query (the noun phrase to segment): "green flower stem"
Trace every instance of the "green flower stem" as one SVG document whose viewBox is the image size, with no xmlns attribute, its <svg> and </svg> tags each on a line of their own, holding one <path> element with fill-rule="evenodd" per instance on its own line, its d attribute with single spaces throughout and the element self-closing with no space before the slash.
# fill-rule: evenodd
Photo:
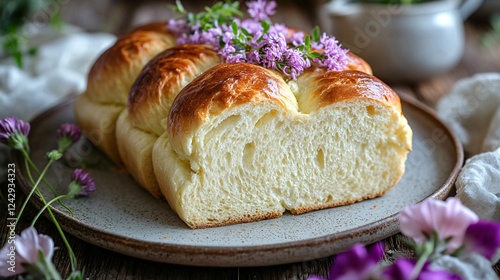
<svg viewBox="0 0 500 280">
<path fill-rule="evenodd" d="M 37 174 L 40 175 L 40 172 L 36 166 L 32 161 L 27 152 L 23 150 L 23 154 L 25 159 Z M 51 183 L 44 177 L 42 179 L 45 184 L 49 187 L 54 196 L 58 195 Z M 70 207 L 66 205 L 61 201 L 57 202 L 65 209 L 69 212 L 71 216 L 74 216 L 74 213 Z M 30 178 L 33 181 L 30 170 L 28 166 L 26 166 L 27 171 Z"/>
<path fill-rule="evenodd" d="M 43 212 L 54 202 L 58 200 L 63 198 L 70 197 L 69 195 L 61 195 L 52 199 L 44 205 L 44 206 L 37 214 L 34 218 L 31 224 L 31 225 L 33 228 L 35 224 L 38 219 Z"/>
<path fill-rule="evenodd" d="M 39 261 L 33 264 L 24 264 L 22 265 L 28 273 L 28 279 L 42 279 L 61 280 L 61 277 L 55 267 L 53 263 L 49 260 L 47 260 L 42 251 L 38 250 L 39 257 Z"/>
<path fill-rule="evenodd" d="M 63 231 L 53 213 L 51 209 L 47 207 L 47 211 L 58 231 L 67 249 L 69 254 L 72 271 L 75 271 L 77 266 L 77 262 L 76 257 Z M 47 203 L 44 198 L 45 197 L 41 196 L 42 202 L 46 205 Z"/>
<path fill-rule="evenodd" d="M 425 245 L 424 250 L 418 260 L 410 276 L 411 280 L 417 279 L 424 266 L 426 262 L 432 254 L 433 254 L 435 245 L 434 242 L 427 242 Z"/>
<path fill-rule="evenodd" d="M 49 161 L 41 173 L 39 177 L 36 182 L 33 182 L 33 180 L 31 180 L 33 184 L 33 186 L 31 190 L 23 204 L 20 210 L 16 219 L 16 227 L 18 222 L 28 202 L 31 198 L 34 192 L 36 191 L 39 184 L 50 166 L 53 162 L 53 160 L 49 160 Z M 24 149 L 23 151 L 26 155 L 26 151 Z"/>
<path fill-rule="evenodd" d="M 77 262 L 76 257 L 66 237 L 52 211 L 50 208 L 47 208 L 47 212 L 48 212 L 50 217 L 57 229 L 68 251 L 69 256 L 72 269 L 72 271 L 76 271 Z M 42 193 L 38 190 L 38 194 L 44 205 L 47 205 L 47 202 L 44 197 Z M 40 176 L 41 176 L 38 180 L 38 184 L 40 180 L 40 179 L 45 173 L 48 168 L 48 167 L 52 161 L 49 161 L 49 162 L 46 167 L 42 172 Z M 30 172 L 28 170 L 28 175 L 31 182 L 35 185 L 36 185 Z M 25 156 L 25 162 L 27 166 L 28 164 L 28 157 Z M 32 195 L 33 191 L 37 188 L 33 187 L 32 192 L 31 190 L 30 195 Z M 20 215 L 19 213 L 17 220 L 16 219 L 16 224 L 17 226 L 17 221 L 19 219 Z M 29 200 L 28 198 L 23 206 L 24 209 L 25 204 L 26 206 L 26 202 Z M 29 168 L 26 169 L 29 170 Z"/>
</svg>

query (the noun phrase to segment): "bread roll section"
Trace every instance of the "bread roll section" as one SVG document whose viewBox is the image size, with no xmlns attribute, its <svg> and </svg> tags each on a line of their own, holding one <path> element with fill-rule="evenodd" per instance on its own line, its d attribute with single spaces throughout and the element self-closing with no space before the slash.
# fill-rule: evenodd
<svg viewBox="0 0 500 280">
<path fill-rule="evenodd" d="M 155 144 L 153 151 L 153 166 L 163 192 L 172 207 L 191 228 L 199 228 L 224 225 L 280 216 L 286 209 L 295 214 L 352 203 L 385 194 L 402 176 L 407 153 L 411 148 L 411 130 L 402 114 L 398 97 L 388 86 L 372 76 L 358 71 L 326 72 L 320 69 L 310 71 L 297 80 L 297 93 L 293 93 L 283 79 L 272 71 L 257 66 L 245 64 L 224 64 L 212 68 L 183 89 L 176 99 L 169 115 L 167 131 Z"/>
<path fill-rule="evenodd" d="M 286 211 L 296 214 L 347 204 L 383 195 L 398 182 L 402 175 L 407 154 L 411 149 L 412 132 L 401 112 L 400 100 L 394 91 L 372 75 L 370 66 L 359 57 L 349 54 L 349 61 L 344 71 L 328 71 L 314 65 L 295 80 L 284 77 L 280 72 L 245 63 L 222 63 L 218 54 L 210 45 L 175 45 L 175 39 L 162 22 L 141 27 L 122 37 L 98 59 L 89 74 L 87 90 L 75 101 L 75 112 L 78 123 L 88 138 L 119 166 L 123 166 L 140 185 L 158 199 L 165 199 L 182 220 L 191 228 L 203 228 L 279 217 Z"/>
<path fill-rule="evenodd" d="M 78 97 L 75 103 L 75 117 L 84 134 L 116 164 L 122 166 L 122 161 L 118 152 L 116 134 L 116 122 L 120 113 L 127 107 L 128 96 L 131 86 L 144 66 L 157 54 L 175 45 L 175 37 L 167 31 L 163 32 L 143 31 L 136 31 L 119 38 L 115 44 L 98 58 L 89 73 L 86 91 Z"/>
<path fill-rule="evenodd" d="M 173 47 L 159 54 L 145 66 L 132 86 L 130 92 L 128 110 L 123 110 L 117 122 L 116 134 L 118 139 L 117 146 L 121 157 L 125 166 L 137 182 L 157 198 L 164 199 L 154 174 L 152 160 L 152 148 L 155 141 L 165 130 L 167 117 L 173 102 L 179 91 L 195 78 L 208 69 L 221 62 L 216 52 L 208 46 L 191 45 Z"/>
</svg>

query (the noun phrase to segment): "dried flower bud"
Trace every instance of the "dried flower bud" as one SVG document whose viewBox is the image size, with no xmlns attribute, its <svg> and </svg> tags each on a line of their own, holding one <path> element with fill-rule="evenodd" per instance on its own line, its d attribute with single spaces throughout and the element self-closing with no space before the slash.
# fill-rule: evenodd
<svg viewBox="0 0 500 280">
<path fill-rule="evenodd" d="M 78 126 L 74 124 L 64 123 L 59 128 L 56 135 L 58 140 L 58 149 L 61 153 L 62 152 L 69 148 L 72 144 L 77 142 L 80 138 L 82 134 L 81 131 Z"/>
<path fill-rule="evenodd" d="M 27 151 L 28 149 L 28 141 L 27 137 L 30 130 L 30 124 L 14 117 L 8 117 L 0 121 L 0 141 L 15 149 L 21 150 L 23 149 Z"/>
<path fill-rule="evenodd" d="M 90 174 L 82 169 L 74 169 L 71 175 L 71 181 L 69 188 L 70 190 L 69 195 L 73 197 L 85 196 L 86 197 L 90 196 L 91 193 L 95 191 L 96 186 L 94 181 L 91 177 Z"/>
</svg>

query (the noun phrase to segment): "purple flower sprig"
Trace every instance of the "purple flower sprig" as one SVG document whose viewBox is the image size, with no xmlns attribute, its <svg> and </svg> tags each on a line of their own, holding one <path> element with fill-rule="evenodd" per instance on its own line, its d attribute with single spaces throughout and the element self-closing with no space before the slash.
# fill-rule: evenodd
<svg viewBox="0 0 500 280">
<path fill-rule="evenodd" d="M 229 3 L 231 2 L 218 2 L 211 7 L 205 7 L 204 11 L 200 12 L 196 14 L 186 11 L 180 0 L 176 0 L 174 11 L 183 16 L 181 19 L 173 19 L 169 20 L 168 25 L 171 31 L 175 33 L 178 37 L 178 43 L 181 44 L 190 43 L 215 45 L 216 41 L 221 26 L 229 26 L 236 16 L 243 16 L 239 8 L 239 2 Z"/>
<path fill-rule="evenodd" d="M 66 195 L 58 196 L 52 185 L 45 177 L 50 166 L 61 157 L 61 154 L 80 138 L 81 134 L 80 130 L 75 125 L 63 124 L 57 132 L 58 145 L 58 149 L 48 152 L 47 155 L 49 160 L 41 172 L 31 159 L 29 154 L 28 135 L 30 128 L 30 124 L 13 117 L 0 120 L 0 143 L 6 144 L 10 147 L 21 151 L 23 155 L 26 172 L 31 183 L 32 187 L 21 207 L 14 222 L 12 231 L 16 231 L 17 222 L 21 217 L 28 202 L 35 192 L 37 193 L 44 206 L 31 222 L 33 227 L 38 217 L 46 210 L 59 233 L 64 243 L 69 254 L 72 272 L 70 276 L 71 279 L 83 279 L 82 273 L 77 268 L 77 261 L 73 251 L 66 237 L 52 211 L 49 207 L 51 203 L 57 201 L 72 214 L 72 211 L 59 200 L 64 197 L 72 197 L 89 195 L 95 188 L 95 184 L 89 176 L 81 172 L 74 179 L 80 183 L 78 193 L 74 191 Z M 26 263 L 23 263 L 23 267 L 15 271 L 16 273 L 28 273 L 31 278 L 36 279 L 61 279 L 53 267 L 50 261 L 52 253 L 46 250 L 46 238 L 42 235 L 39 236 L 33 228 L 24 234 L 25 230 L 16 241 L 18 245 L 18 252 L 23 252 L 32 259 L 26 259 Z M 42 180 L 54 194 L 55 198 L 48 202 L 38 188 Z M 13 246 L 7 243 L 0 251 L 9 250 Z M 35 241 L 40 240 L 45 242 L 39 246 L 29 241 Z M 39 176 L 35 179 L 32 175 L 33 170 Z M 19 242 L 25 239 L 28 241 Z M 3 268 L 0 272 L 4 272 Z"/>
<path fill-rule="evenodd" d="M 169 21 L 169 29 L 178 36 L 177 44 L 207 44 L 212 45 L 222 58 L 224 62 L 233 63 L 241 62 L 259 65 L 269 69 L 274 69 L 280 71 L 286 76 L 295 79 L 314 63 L 326 68 L 330 71 L 338 71 L 346 68 L 348 60 L 347 50 L 343 49 L 336 39 L 325 34 L 320 35 L 319 29 L 315 28 L 310 36 L 292 30 L 281 24 L 272 24 L 271 19 L 277 6 L 275 1 L 256 0 L 247 2 L 249 18 L 245 19 L 235 17 L 241 15 L 237 3 L 218 3 L 204 12 L 195 15 L 187 12 L 186 18 Z M 177 11 L 186 15 L 184 8 L 178 3 Z"/>
<path fill-rule="evenodd" d="M 72 198 L 87 197 L 91 195 L 95 191 L 96 187 L 95 182 L 88 172 L 81 169 L 74 169 L 70 175 L 71 181 L 68 187 L 69 190 L 67 194 L 57 196 L 52 199 L 44 204 L 44 207 L 42 207 L 32 221 L 31 226 L 34 226 L 36 222 L 43 212 L 53 203 L 62 199 L 67 198 Z"/>
</svg>

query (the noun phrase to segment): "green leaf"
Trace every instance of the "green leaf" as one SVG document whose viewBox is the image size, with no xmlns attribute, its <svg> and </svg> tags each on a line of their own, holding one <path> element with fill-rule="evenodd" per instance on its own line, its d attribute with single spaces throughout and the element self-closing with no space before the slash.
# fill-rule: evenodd
<svg viewBox="0 0 500 280">
<path fill-rule="evenodd" d="M 308 52 L 308 57 L 312 59 L 315 58 L 319 58 L 323 56 L 321 53 L 315 52 L 310 52 L 309 54 Z"/>
<path fill-rule="evenodd" d="M 310 36 L 306 36 L 304 42 L 305 51 L 307 51 L 307 52 L 311 50 L 311 38 Z"/>
<path fill-rule="evenodd" d="M 270 28 L 271 25 L 269 21 L 265 20 L 263 20 L 262 22 L 261 20 L 261 25 L 263 29 L 263 32 L 264 34 L 268 32 Z"/>
<path fill-rule="evenodd" d="M 248 30 L 244 28 L 240 28 L 241 32 L 247 37 L 251 37 L 252 36 Z"/>
<path fill-rule="evenodd" d="M 238 25 L 235 19 L 232 23 L 232 31 L 235 36 L 238 35 L 238 29 L 239 31 Z"/>
<path fill-rule="evenodd" d="M 317 26 L 313 29 L 312 34 L 312 40 L 315 42 L 319 42 L 320 40 L 320 31 L 318 26 Z"/>
</svg>

